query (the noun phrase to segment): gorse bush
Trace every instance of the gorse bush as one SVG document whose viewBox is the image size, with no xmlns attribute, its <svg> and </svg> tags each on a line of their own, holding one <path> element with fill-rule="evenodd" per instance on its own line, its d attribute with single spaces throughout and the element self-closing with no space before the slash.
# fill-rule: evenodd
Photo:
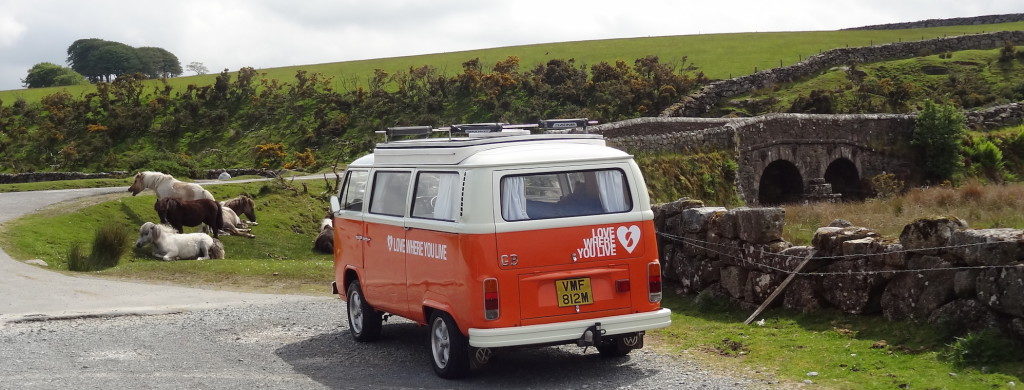
<svg viewBox="0 0 1024 390">
<path fill-rule="evenodd" d="M 96 271 L 116 266 L 129 247 L 131 239 L 131 232 L 120 225 L 109 223 L 97 230 L 93 240 L 90 255 L 84 256 L 80 244 L 73 245 L 69 251 L 68 260 L 68 268 L 73 271 Z"/>
<path fill-rule="evenodd" d="M 913 146 L 917 148 L 925 175 L 928 180 L 935 182 L 940 182 L 951 178 L 963 165 L 961 156 L 962 138 L 966 130 L 966 119 L 962 111 L 951 105 L 936 104 L 932 101 L 928 100 L 916 118 L 915 127 L 911 142 Z"/>
<path fill-rule="evenodd" d="M 369 151 L 378 140 L 373 131 L 397 125 L 442 125 L 471 122 L 529 122 L 556 117 L 587 117 L 603 121 L 655 115 L 708 80 L 683 60 L 669 63 L 652 56 L 630 62 L 620 61 L 583 66 L 572 60 L 553 60 L 528 68 L 521 67 L 519 57 L 510 57 L 489 68 L 475 58 L 462 64 L 461 72 L 447 75 L 428 65 L 393 73 L 378 71 L 363 85 L 343 91 L 334 89 L 332 79 L 298 70 L 290 84 L 266 77 L 252 68 L 243 68 L 233 76 L 226 71 L 216 76 L 214 84 L 176 89 L 165 83 L 158 88 L 144 87 L 142 75 L 124 75 L 109 83 L 97 83 L 95 92 L 77 96 L 60 92 L 45 97 L 38 102 L 0 105 L 0 159 L 10 162 L 0 169 L 15 171 L 149 169 L 165 164 L 160 170 L 183 172 L 199 169 L 262 166 L 279 169 L 286 164 L 311 168 L 337 160 L 347 160 Z M 280 149 L 268 150 L 259 146 L 281 145 Z"/>
</svg>

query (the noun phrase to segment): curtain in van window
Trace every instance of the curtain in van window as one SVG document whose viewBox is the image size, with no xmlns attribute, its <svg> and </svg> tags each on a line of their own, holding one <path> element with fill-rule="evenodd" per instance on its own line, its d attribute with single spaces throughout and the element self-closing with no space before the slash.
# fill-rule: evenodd
<svg viewBox="0 0 1024 390">
<path fill-rule="evenodd" d="M 525 178 L 521 176 L 510 176 L 502 179 L 502 215 L 505 220 L 509 221 L 524 220 L 529 219 L 526 209 Z"/>
<path fill-rule="evenodd" d="M 458 211 L 460 197 L 459 174 L 450 174 L 447 173 L 438 175 L 438 191 L 433 212 L 433 218 L 441 220 L 453 221 Z"/>
<path fill-rule="evenodd" d="M 619 212 L 626 211 L 628 206 L 625 195 L 625 191 L 623 183 L 623 175 L 621 171 L 615 170 L 603 170 L 596 172 L 600 198 L 602 206 L 605 212 Z"/>
</svg>

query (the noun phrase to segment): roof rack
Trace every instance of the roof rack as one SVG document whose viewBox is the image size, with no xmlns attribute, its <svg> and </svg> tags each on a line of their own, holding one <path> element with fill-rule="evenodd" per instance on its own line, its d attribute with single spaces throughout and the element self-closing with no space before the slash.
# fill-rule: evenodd
<svg viewBox="0 0 1024 390">
<path fill-rule="evenodd" d="M 565 130 L 577 128 L 582 128 L 584 133 L 587 133 L 587 125 L 595 125 L 599 122 L 595 120 L 589 120 L 589 118 L 572 118 L 570 119 L 552 119 L 542 120 L 540 123 L 540 128 L 544 130 Z"/>
<path fill-rule="evenodd" d="M 588 126 L 599 122 L 585 118 L 574 118 L 572 119 L 553 119 L 543 120 L 538 124 L 511 124 L 498 122 L 482 123 L 455 124 L 446 127 L 434 128 L 430 126 L 410 126 L 388 127 L 383 131 L 375 131 L 375 133 L 385 135 L 385 142 L 389 142 L 394 137 L 428 136 L 432 133 L 441 132 L 447 133 L 450 141 L 453 133 L 462 133 L 474 138 L 485 137 L 519 135 L 529 134 L 529 131 L 524 129 L 538 128 L 548 130 L 564 130 L 582 128 L 585 134 Z"/>
</svg>

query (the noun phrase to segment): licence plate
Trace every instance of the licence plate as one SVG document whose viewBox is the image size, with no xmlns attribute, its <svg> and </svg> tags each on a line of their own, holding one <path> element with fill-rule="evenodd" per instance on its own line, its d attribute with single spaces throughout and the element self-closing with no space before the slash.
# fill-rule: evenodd
<svg viewBox="0 0 1024 390">
<path fill-rule="evenodd" d="M 565 279 L 555 281 L 558 306 L 562 307 L 591 304 L 594 302 L 590 278 L 576 278 L 572 279 Z"/>
</svg>

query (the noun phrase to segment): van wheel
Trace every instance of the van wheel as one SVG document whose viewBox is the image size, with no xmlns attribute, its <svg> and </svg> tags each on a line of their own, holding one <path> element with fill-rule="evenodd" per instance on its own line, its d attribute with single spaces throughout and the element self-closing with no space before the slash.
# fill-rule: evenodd
<svg viewBox="0 0 1024 390">
<path fill-rule="evenodd" d="M 358 281 L 357 280 L 350 283 L 347 290 L 348 296 L 347 313 L 351 334 L 354 340 L 362 342 L 377 340 L 380 337 L 382 328 L 382 318 L 381 313 L 368 304 L 365 300 Z"/>
<path fill-rule="evenodd" d="M 430 324 L 430 335 L 429 339 L 431 360 L 435 373 L 442 378 L 453 379 L 464 377 L 469 373 L 470 361 L 468 339 L 461 333 L 452 317 L 447 313 L 440 311 L 436 311 L 431 315 Z"/>
<path fill-rule="evenodd" d="M 609 358 L 622 357 L 628 355 L 633 349 L 637 349 L 643 347 L 643 334 L 635 333 L 623 335 L 616 337 L 609 337 L 604 339 L 597 347 L 600 356 L 604 358 Z"/>
</svg>

